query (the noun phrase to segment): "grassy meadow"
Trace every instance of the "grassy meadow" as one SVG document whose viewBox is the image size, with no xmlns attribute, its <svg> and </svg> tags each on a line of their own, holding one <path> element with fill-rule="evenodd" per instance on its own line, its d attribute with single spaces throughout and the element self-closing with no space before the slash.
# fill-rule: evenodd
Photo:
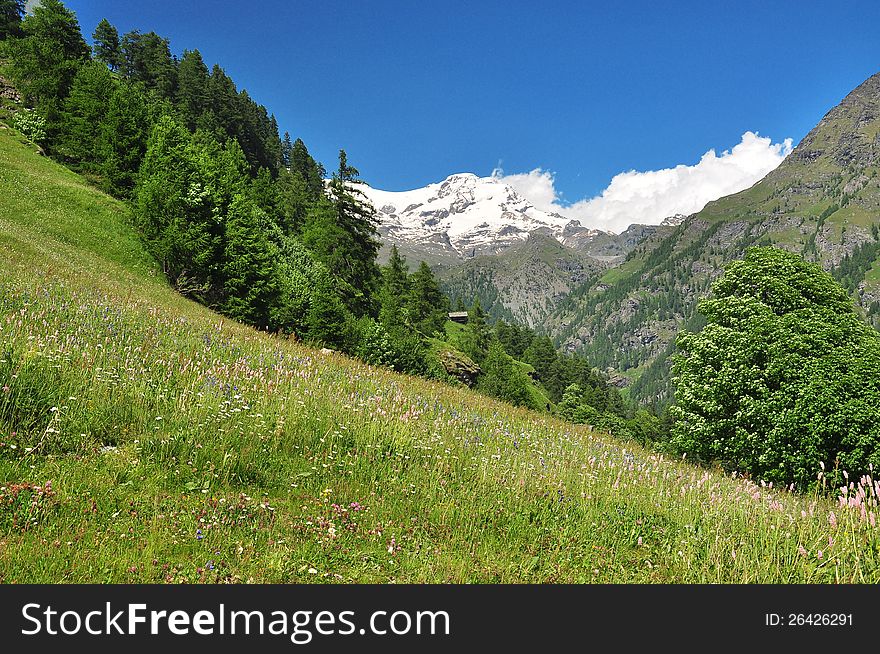
<svg viewBox="0 0 880 654">
<path fill-rule="evenodd" d="M 867 478 L 828 498 L 795 494 L 665 457 L 600 433 L 488 399 L 463 389 L 400 375 L 232 323 L 172 292 L 127 225 L 125 206 L 89 187 L 78 176 L 36 154 L 8 129 L 0 130 L 0 582 L 221 583 L 282 582 L 619 583 L 880 582 L 880 533 L 876 524 L 878 485 Z"/>
</svg>

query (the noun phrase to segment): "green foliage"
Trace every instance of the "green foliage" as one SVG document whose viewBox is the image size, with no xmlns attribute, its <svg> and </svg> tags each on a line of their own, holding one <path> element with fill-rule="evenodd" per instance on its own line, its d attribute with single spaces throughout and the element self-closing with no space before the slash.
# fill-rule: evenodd
<svg viewBox="0 0 880 654">
<path fill-rule="evenodd" d="M 82 37 L 76 16 L 58 0 L 44 0 L 33 8 L 33 13 L 25 17 L 21 24 L 22 36 L 10 43 L 12 57 L 11 70 L 15 82 L 25 101 L 35 107 L 46 119 L 50 136 L 54 133 L 60 119 L 62 103 L 68 92 L 78 69 L 89 58 L 89 49 Z"/>
<path fill-rule="evenodd" d="M 123 58 L 118 31 L 106 18 L 100 21 L 93 34 L 93 51 L 95 60 L 102 63 L 111 70 L 116 71 L 122 66 Z"/>
<path fill-rule="evenodd" d="M 11 37 L 17 37 L 21 35 L 21 24 L 25 11 L 25 0 L 0 0 L 0 41 L 5 40 Z"/>
<path fill-rule="evenodd" d="M 80 68 L 73 80 L 70 92 L 64 103 L 62 123 L 57 150 L 59 155 L 83 169 L 91 171 L 97 171 L 102 160 L 101 143 L 101 130 L 109 109 L 110 101 L 115 89 L 115 84 L 110 72 L 105 64 L 98 62 L 89 62 Z"/>
<path fill-rule="evenodd" d="M 523 406 L 536 409 L 541 408 L 534 405 L 533 397 L 529 390 L 530 382 L 527 376 L 514 362 L 497 341 L 493 340 L 488 348 L 488 352 L 482 364 L 482 372 L 478 380 L 476 388 L 481 392 L 485 394 L 518 406 Z"/>
<path fill-rule="evenodd" d="M 154 91 L 159 97 L 170 99 L 174 97 L 177 84 L 177 68 L 171 53 L 169 41 L 154 32 L 142 34 L 136 29 L 123 36 L 120 46 L 122 57 L 120 70 L 127 79 L 140 83 L 149 91 Z"/>
<path fill-rule="evenodd" d="M 475 298 L 473 304 L 468 312 L 468 321 L 461 336 L 460 345 L 464 352 L 480 365 L 486 357 L 492 340 L 492 333 L 488 325 L 486 315 L 481 306 L 479 299 Z"/>
<path fill-rule="evenodd" d="M 409 277 L 406 307 L 408 317 L 414 327 L 428 336 L 443 332 L 449 309 L 449 300 L 441 291 L 434 276 L 426 262 L 422 261 L 418 269 Z M 404 291 L 404 288 L 394 289 Z"/>
<path fill-rule="evenodd" d="M 210 83 L 210 74 L 198 50 L 185 50 L 178 66 L 177 85 L 175 101 L 186 125 L 192 132 L 204 121 L 203 116 L 211 110 Z"/>
<path fill-rule="evenodd" d="M 146 152 L 139 172 L 134 201 L 134 220 L 143 235 L 148 248 L 161 264 L 170 281 L 183 293 L 203 298 L 211 297 L 213 288 L 216 284 L 216 267 L 220 259 L 220 228 L 213 214 L 210 195 L 196 175 L 196 166 L 193 160 L 189 133 L 170 116 L 163 116 L 155 125 L 150 135 Z M 247 221 L 246 212 L 243 208 L 238 217 L 239 221 Z"/>
<path fill-rule="evenodd" d="M 676 388 L 674 444 L 689 455 L 777 483 L 793 483 L 802 490 L 814 483 L 822 463 L 832 469 L 857 475 L 880 463 L 880 360 L 880 335 L 860 320 L 846 291 L 818 266 L 785 251 L 772 248 L 754 248 L 740 261 L 731 263 L 713 288 L 714 296 L 699 303 L 708 324 L 700 333 L 682 333 L 677 342 L 681 352 L 672 365 Z"/>
<path fill-rule="evenodd" d="M 141 86 L 127 81 L 116 85 L 109 100 L 105 118 L 101 123 L 97 150 L 100 160 L 98 167 L 103 177 L 102 185 L 104 190 L 117 197 L 128 198 L 134 188 L 136 176 L 147 147 L 147 142 L 154 119 L 154 112 L 148 102 Z"/>
<path fill-rule="evenodd" d="M 329 187 L 328 194 L 315 205 L 308 214 L 302 236 L 304 244 L 329 270 L 338 285 L 341 297 L 351 312 L 358 316 L 370 313 L 379 282 L 380 272 L 375 260 L 379 247 L 377 237 L 377 220 L 373 208 L 356 186 L 359 174 L 357 170 L 349 165 L 344 151 L 340 151 L 338 171 L 334 175 Z"/>
<path fill-rule="evenodd" d="M 20 132 L 26 138 L 35 144 L 42 145 L 45 141 L 47 136 L 46 131 L 46 120 L 38 113 L 34 110 L 25 109 L 18 110 L 13 116 L 11 122 L 12 126 Z"/>
<path fill-rule="evenodd" d="M 235 319 L 262 329 L 278 329 L 273 320 L 280 298 L 281 288 L 277 264 L 280 254 L 276 246 L 267 237 L 268 220 L 263 212 L 246 196 L 236 195 L 231 203 L 226 220 L 223 278 L 224 292 L 226 299 L 222 307 L 223 313 Z"/>
</svg>

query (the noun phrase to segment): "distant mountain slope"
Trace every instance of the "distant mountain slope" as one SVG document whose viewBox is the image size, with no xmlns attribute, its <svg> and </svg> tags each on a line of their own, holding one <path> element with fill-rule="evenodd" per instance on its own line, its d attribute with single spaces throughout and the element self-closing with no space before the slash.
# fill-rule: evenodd
<svg viewBox="0 0 880 654">
<path fill-rule="evenodd" d="M 484 309 L 493 316 L 533 327 L 539 326 L 570 291 L 601 272 L 606 267 L 599 260 L 565 246 L 551 236 L 534 232 L 528 239 L 494 256 L 479 256 L 453 268 L 440 268 L 439 273 L 443 289 L 450 298 L 479 298 Z"/>
<path fill-rule="evenodd" d="M 695 308 L 696 299 L 706 294 L 725 263 L 741 256 L 747 247 L 758 244 L 771 244 L 794 251 L 832 271 L 876 323 L 880 306 L 880 243 L 877 236 L 880 219 L 880 180 L 876 177 L 880 158 L 880 73 L 865 81 L 827 114 L 779 167 L 749 189 L 713 202 L 678 226 L 665 239 L 648 239 L 636 247 L 621 266 L 607 271 L 602 277 L 571 294 L 548 322 L 557 339 L 571 349 L 587 352 L 600 367 L 611 367 L 636 380 L 632 387 L 633 395 L 642 399 L 658 399 L 668 395 L 667 357 L 677 332 L 684 324 L 698 324 Z"/>
</svg>

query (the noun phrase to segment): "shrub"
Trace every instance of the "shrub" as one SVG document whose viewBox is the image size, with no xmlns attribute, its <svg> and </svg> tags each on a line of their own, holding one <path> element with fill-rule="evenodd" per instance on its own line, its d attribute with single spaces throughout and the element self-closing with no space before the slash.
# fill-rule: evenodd
<svg viewBox="0 0 880 654">
<path fill-rule="evenodd" d="M 11 121 L 13 127 L 17 130 L 29 140 L 38 145 L 43 145 L 46 139 L 46 120 L 35 111 L 28 109 L 21 109 L 14 114 Z"/>
</svg>

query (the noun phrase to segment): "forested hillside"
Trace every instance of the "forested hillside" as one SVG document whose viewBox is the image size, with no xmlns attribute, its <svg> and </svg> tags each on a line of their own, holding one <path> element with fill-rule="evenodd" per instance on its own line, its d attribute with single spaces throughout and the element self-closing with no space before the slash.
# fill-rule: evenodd
<svg viewBox="0 0 880 654">
<path fill-rule="evenodd" d="M 854 90 L 822 119 L 775 171 L 747 190 L 709 203 L 702 211 L 689 217 L 664 239 L 650 238 L 635 248 L 622 265 L 573 293 L 551 319 L 551 328 L 558 342 L 585 354 L 601 368 L 612 367 L 631 378 L 630 395 L 644 402 L 668 402 L 670 393 L 668 360 L 680 327 L 698 328 L 701 319 L 695 310 L 698 298 L 705 296 L 726 263 L 741 257 L 751 245 L 773 245 L 801 255 L 807 260 L 818 262 L 845 286 L 871 321 L 877 326 L 880 295 L 878 221 L 880 210 L 880 183 L 877 178 L 880 123 L 880 75 L 875 75 Z"/>
</svg>

